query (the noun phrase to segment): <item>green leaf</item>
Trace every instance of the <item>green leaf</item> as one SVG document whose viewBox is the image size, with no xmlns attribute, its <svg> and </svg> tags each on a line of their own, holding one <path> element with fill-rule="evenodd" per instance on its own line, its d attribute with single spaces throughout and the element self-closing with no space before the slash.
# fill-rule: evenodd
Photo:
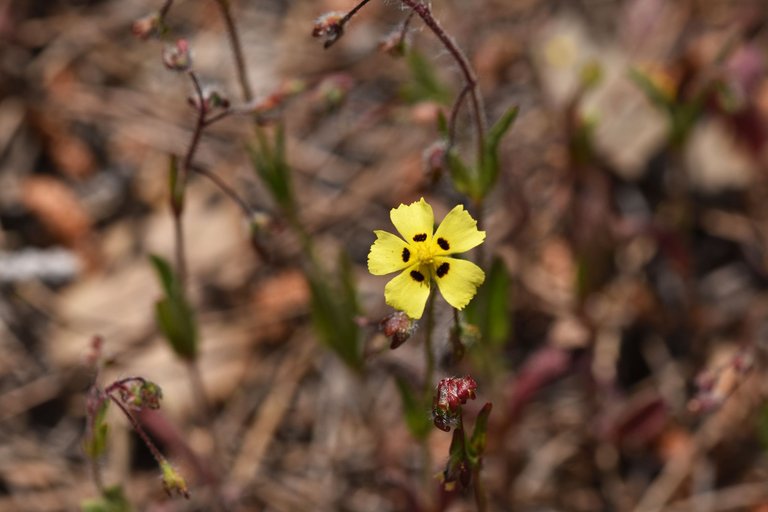
<svg viewBox="0 0 768 512">
<path fill-rule="evenodd" d="M 487 402 L 479 412 L 475 422 L 474 429 L 467 448 L 468 459 L 474 468 L 478 465 L 484 452 L 487 440 L 488 419 L 492 409 L 492 403 Z"/>
<path fill-rule="evenodd" d="M 106 414 L 109 404 L 109 400 L 105 399 L 100 402 L 99 406 L 91 420 L 90 436 L 85 439 L 84 444 L 84 449 L 87 455 L 92 459 L 96 459 L 102 456 L 106 450 L 108 435 L 108 425 L 105 421 Z"/>
<path fill-rule="evenodd" d="M 106 488 L 100 498 L 87 500 L 81 503 L 81 508 L 82 512 L 130 512 L 131 508 L 130 504 L 124 495 L 121 486 L 117 485 L 112 487 Z"/>
<path fill-rule="evenodd" d="M 401 398 L 405 422 L 409 430 L 416 440 L 423 440 L 427 437 L 431 430 L 432 423 L 429 416 L 426 412 L 428 409 L 428 405 L 418 398 L 419 393 L 415 392 L 406 380 L 395 376 L 395 381 Z"/>
<path fill-rule="evenodd" d="M 454 187 L 457 191 L 474 199 L 478 199 L 477 181 L 475 173 L 465 164 L 453 148 L 446 154 L 446 160 Z"/>
<path fill-rule="evenodd" d="M 149 257 L 159 279 L 166 296 L 172 296 L 179 293 L 177 280 L 170 264 L 163 258 L 157 255 L 151 254 Z"/>
<path fill-rule="evenodd" d="M 441 108 L 438 112 L 437 121 L 437 130 L 440 135 L 445 138 L 448 138 L 449 134 L 448 120 L 444 111 Z"/>
<path fill-rule="evenodd" d="M 420 53 L 414 49 L 411 49 L 406 56 L 407 63 L 411 72 L 412 81 L 404 87 L 402 93 L 407 102 L 414 103 L 425 101 L 432 101 L 444 105 L 449 105 L 451 101 L 451 94 L 448 88 L 443 85 L 439 80 L 433 64 Z"/>
<path fill-rule="evenodd" d="M 519 109 L 516 105 L 506 111 L 488 131 L 485 142 L 482 159 L 479 166 L 480 171 L 479 182 L 479 188 L 483 196 L 487 194 L 496 182 L 500 169 L 498 154 L 499 145 L 504 136 L 511 127 L 518 115 Z"/>
<path fill-rule="evenodd" d="M 165 295 L 162 299 L 158 300 L 155 305 L 155 315 L 158 326 L 176 354 L 185 359 L 194 359 L 197 354 L 198 337 L 194 312 L 183 293 L 180 282 L 167 261 L 158 255 L 150 255 L 150 260 L 155 270 Z"/>
<path fill-rule="evenodd" d="M 354 284 L 352 272 L 352 266 L 346 255 L 342 255 L 339 267 L 338 283 L 323 274 L 319 268 L 312 268 L 307 274 L 310 290 L 313 323 L 316 331 L 322 342 L 336 353 L 338 357 L 352 369 L 358 372 L 362 371 L 363 363 L 360 342 L 360 334 L 358 325 L 355 320 L 358 310 L 356 291 Z"/>
<path fill-rule="evenodd" d="M 161 331 L 177 355 L 185 359 L 194 360 L 197 354 L 197 332 L 192 310 L 181 297 L 166 297 L 157 301 L 155 310 L 156 320 Z"/>
<path fill-rule="evenodd" d="M 290 178 L 291 169 L 287 162 L 285 152 L 285 140 L 284 127 L 279 123 L 275 131 L 273 143 L 263 128 L 256 126 L 256 144 L 248 144 L 247 149 L 250 155 L 253 167 L 257 175 L 270 193 L 276 203 L 286 210 L 291 211 L 293 204 L 293 193 Z"/>
<path fill-rule="evenodd" d="M 466 309 L 466 317 L 469 322 L 478 326 L 482 334 L 482 340 L 491 347 L 501 347 L 509 338 L 511 327 L 509 308 L 509 292 L 511 284 L 511 279 L 503 262 L 495 257 L 485 281 L 479 288 L 476 296 L 468 305 Z"/>
</svg>

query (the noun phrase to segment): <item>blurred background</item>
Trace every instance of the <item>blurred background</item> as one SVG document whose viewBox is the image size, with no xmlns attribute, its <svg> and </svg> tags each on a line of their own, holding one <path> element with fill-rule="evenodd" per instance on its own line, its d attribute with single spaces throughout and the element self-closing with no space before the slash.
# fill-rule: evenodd
<svg viewBox="0 0 768 512">
<path fill-rule="evenodd" d="M 489 238 L 469 256 L 486 270 L 487 280 L 463 318 L 471 326 L 452 338 L 453 313 L 440 297 L 435 303 L 433 380 L 470 373 L 478 383 L 477 398 L 464 408 L 470 424 L 484 402 L 493 402 L 482 474 L 489 510 L 539 511 L 768 510 L 768 383 L 765 378 L 768 301 L 768 131 L 768 37 L 765 2 L 710 0 L 440 0 L 432 12 L 465 52 L 476 71 L 490 125 L 515 105 L 518 117 L 499 145 L 500 174 L 483 200 L 469 200 L 432 145 L 441 140 L 438 126 L 464 85 L 456 63 L 417 16 L 408 22 L 404 57 L 381 51 L 381 40 L 399 34 L 409 12 L 396 1 L 371 1 L 348 23 L 340 40 L 328 49 L 311 35 L 315 18 L 326 12 L 351 10 L 350 0 L 233 0 L 229 3 L 242 43 L 246 72 L 255 100 L 245 101 L 221 10 L 216 0 L 175 0 L 167 14 L 162 37 L 137 38 L 135 23 L 163 7 L 161 0 L 0 0 L 0 511 L 76 510 L 100 496 L 83 450 L 90 388 L 138 375 L 162 387 L 161 410 L 136 413 L 150 436 L 188 482 L 191 499 L 165 496 L 153 457 L 116 406 L 107 411 L 108 448 L 98 462 L 105 485 L 119 485 L 124 498 L 90 504 L 92 510 L 380 511 L 477 509 L 471 490 L 440 490 L 452 435 L 431 427 L 430 402 L 409 400 L 425 380 L 424 322 L 395 350 L 377 325 L 391 311 L 384 302 L 385 277 L 370 276 L 365 265 L 375 229 L 391 230 L 389 209 L 426 197 L 439 220 L 456 204 L 465 203 Z M 237 112 L 206 128 L 195 153 L 184 203 L 189 302 L 197 325 L 199 349 L 192 365 L 177 356 L 158 328 L 154 308 L 165 292 L 148 256 L 174 261 L 174 225 L 169 200 L 169 155 L 185 156 L 195 129 L 194 89 L 188 75 L 165 69 L 162 48 L 180 37 L 190 42 L 194 69 L 206 94 L 215 90 Z M 265 154 L 256 134 L 274 134 L 282 126 L 292 199 L 286 204 L 253 165 Z M 456 150 L 467 163 L 474 157 L 473 123 L 465 104 L 458 116 Z"/>
</svg>

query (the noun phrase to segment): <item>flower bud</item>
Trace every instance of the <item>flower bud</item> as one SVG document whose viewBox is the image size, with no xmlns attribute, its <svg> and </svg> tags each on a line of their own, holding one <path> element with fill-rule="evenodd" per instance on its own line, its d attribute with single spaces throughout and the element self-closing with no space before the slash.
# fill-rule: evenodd
<svg viewBox="0 0 768 512">
<path fill-rule="evenodd" d="M 166 68 L 172 71 L 183 72 L 188 71 L 192 65 L 191 53 L 188 41 L 185 39 L 179 39 L 172 45 L 168 45 L 164 47 L 162 55 L 163 62 Z"/>
<path fill-rule="evenodd" d="M 123 402 L 137 410 L 146 409 L 159 409 L 162 396 L 162 390 L 156 383 L 142 379 L 134 381 L 127 387 L 121 389 L 121 398 Z"/>
<path fill-rule="evenodd" d="M 345 13 L 338 11 L 332 11 L 322 15 L 316 19 L 313 27 L 312 36 L 318 38 L 320 37 L 325 38 L 324 47 L 327 48 L 336 42 L 343 34 L 345 19 Z"/>
<path fill-rule="evenodd" d="M 379 50 L 384 53 L 386 53 L 393 57 L 401 57 L 405 55 L 406 47 L 406 41 L 403 33 L 401 29 L 396 29 L 385 36 L 379 43 Z"/>
<path fill-rule="evenodd" d="M 154 12 L 134 21 L 131 28 L 133 35 L 143 40 L 146 40 L 159 34 L 161 30 L 162 21 L 159 12 Z"/>
<path fill-rule="evenodd" d="M 172 467 L 170 463 L 166 461 L 162 461 L 160 464 L 160 468 L 162 472 L 162 481 L 166 492 L 170 497 L 175 493 L 183 496 L 189 500 L 189 494 L 186 482 L 182 476 Z"/>
<path fill-rule="evenodd" d="M 230 106 L 230 101 L 224 94 L 214 87 L 205 87 L 202 92 L 203 105 L 200 105 L 200 98 L 196 95 L 188 97 L 188 103 L 197 110 L 202 108 L 206 112 L 210 112 L 218 108 L 223 109 L 228 109 Z"/>
<path fill-rule="evenodd" d="M 477 383 L 470 375 L 462 378 L 452 377 L 440 380 L 433 401 L 433 421 L 436 427 L 445 431 L 449 431 L 451 426 L 458 418 L 460 414 L 460 406 L 466 403 L 470 399 L 474 399 L 476 396 Z"/>
<path fill-rule="evenodd" d="M 397 311 L 381 319 L 379 324 L 379 328 L 386 336 L 391 338 L 391 343 L 390 348 L 394 349 L 398 347 L 408 340 L 415 331 L 418 325 L 415 321 L 408 317 L 404 312 Z"/>
</svg>

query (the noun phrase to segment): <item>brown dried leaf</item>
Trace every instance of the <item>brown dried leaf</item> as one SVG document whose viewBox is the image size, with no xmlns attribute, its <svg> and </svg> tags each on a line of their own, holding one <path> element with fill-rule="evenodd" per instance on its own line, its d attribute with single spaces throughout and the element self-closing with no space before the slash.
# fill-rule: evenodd
<svg viewBox="0 0 768 512">
<path fill-rule="evenodd" d="M 58 179 L 40 176 L 29 178 L 23 182 L 21 200 L 24 205 L 45 227 L 56 240 L 70 247 L 77 247 L 85 240 L 91 229 L 91 218 L 79 200 L 69 188 Z"/>
</svg>

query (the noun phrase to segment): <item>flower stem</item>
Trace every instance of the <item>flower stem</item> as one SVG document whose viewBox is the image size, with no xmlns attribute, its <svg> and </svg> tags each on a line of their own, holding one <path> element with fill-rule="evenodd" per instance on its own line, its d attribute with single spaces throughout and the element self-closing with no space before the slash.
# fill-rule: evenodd
<svg viewBox="0 0 768 512">
<path fill-rule="evenodd" d="M 177 273 L 182 293 L 186 298 L 187 288 L 187 278 L 188 274 L 183 225 L 183 199 L 184 193 L 193 158 L 199 144 L 205 124 L 206 110 L 203 92 L 198 77 L 194 72 L 190 71 L 189 75 L 197 97 L 197 119 L 191 140 L 181 166 L 180 173 L 175 184 L 175 190 L 171 191 L 171 203 L 173 215 L 175 246 L 175 257 Z"/>
<path fill-rule="evenodd" d="M 167 462 L 165 458 L 159 450 L 150 439 L 139 422 L 120 400 L 111 394 L 107 393 L 107 395 L 121 410 L 131 424 L 133 429 L 140 437 L 147 447 L 158 464 L 161 465 Z"/>
<path fill-rule="evenodd" d="M 371 0 L 362 0 L 351 10 L 339 21 L 339 25 L 343 26 L 361 9 Z"/>
<path fill-rule="evenodd" d="M 228 36 L 229 36 L 230 44 L 235 60 L 236 69 L 241 91 L 244 101 L 248 102 L 253 99 L 253 92 L 248 77 L 241 41 L 231 12 L 229 0 L 215 0 L 218 5 L 225 23 Z"/>
<path fill-rule="evenodd" d="M 235 190 L 222 180 L 219 176 L 212 172 L 198 167 L 192 169 L 195 173 L 203 176 L 207 178 L 241 209 L 246 218 L 250 218 L 253 213 L 252 208 L 239 196 Z"/>
<path fill-rule="evenodd" d="M 424 346 L 425 362 L 424 391 L 425 400 L 429 401 L 432 396 L 435 365 L 435 360 L 432 340 L 434 327 L 434 292 L 430 291 L 426 308 L 426 314 Z"/>
<path fill-rule="evenodd" d="M 484 116 L 484 109 L 482 97 L 477 87 L 477 80 L 476 75 L 467 57 L 452 38 L 432 15 L 428 5 L 417 0 L 400 0 L 420 16 L 429 29 L 433 32 L 452 56 L 459 66 L 464 77 L 470 98 L 476 130 L 478 162 L 482 160 L 485 141 L 486 122 Z M 462 92 L 454 107 L 457 111 L 463 95 L 467 93 Z M 455 118 L 454 113 L 451 118 Z"/>
</svg>

